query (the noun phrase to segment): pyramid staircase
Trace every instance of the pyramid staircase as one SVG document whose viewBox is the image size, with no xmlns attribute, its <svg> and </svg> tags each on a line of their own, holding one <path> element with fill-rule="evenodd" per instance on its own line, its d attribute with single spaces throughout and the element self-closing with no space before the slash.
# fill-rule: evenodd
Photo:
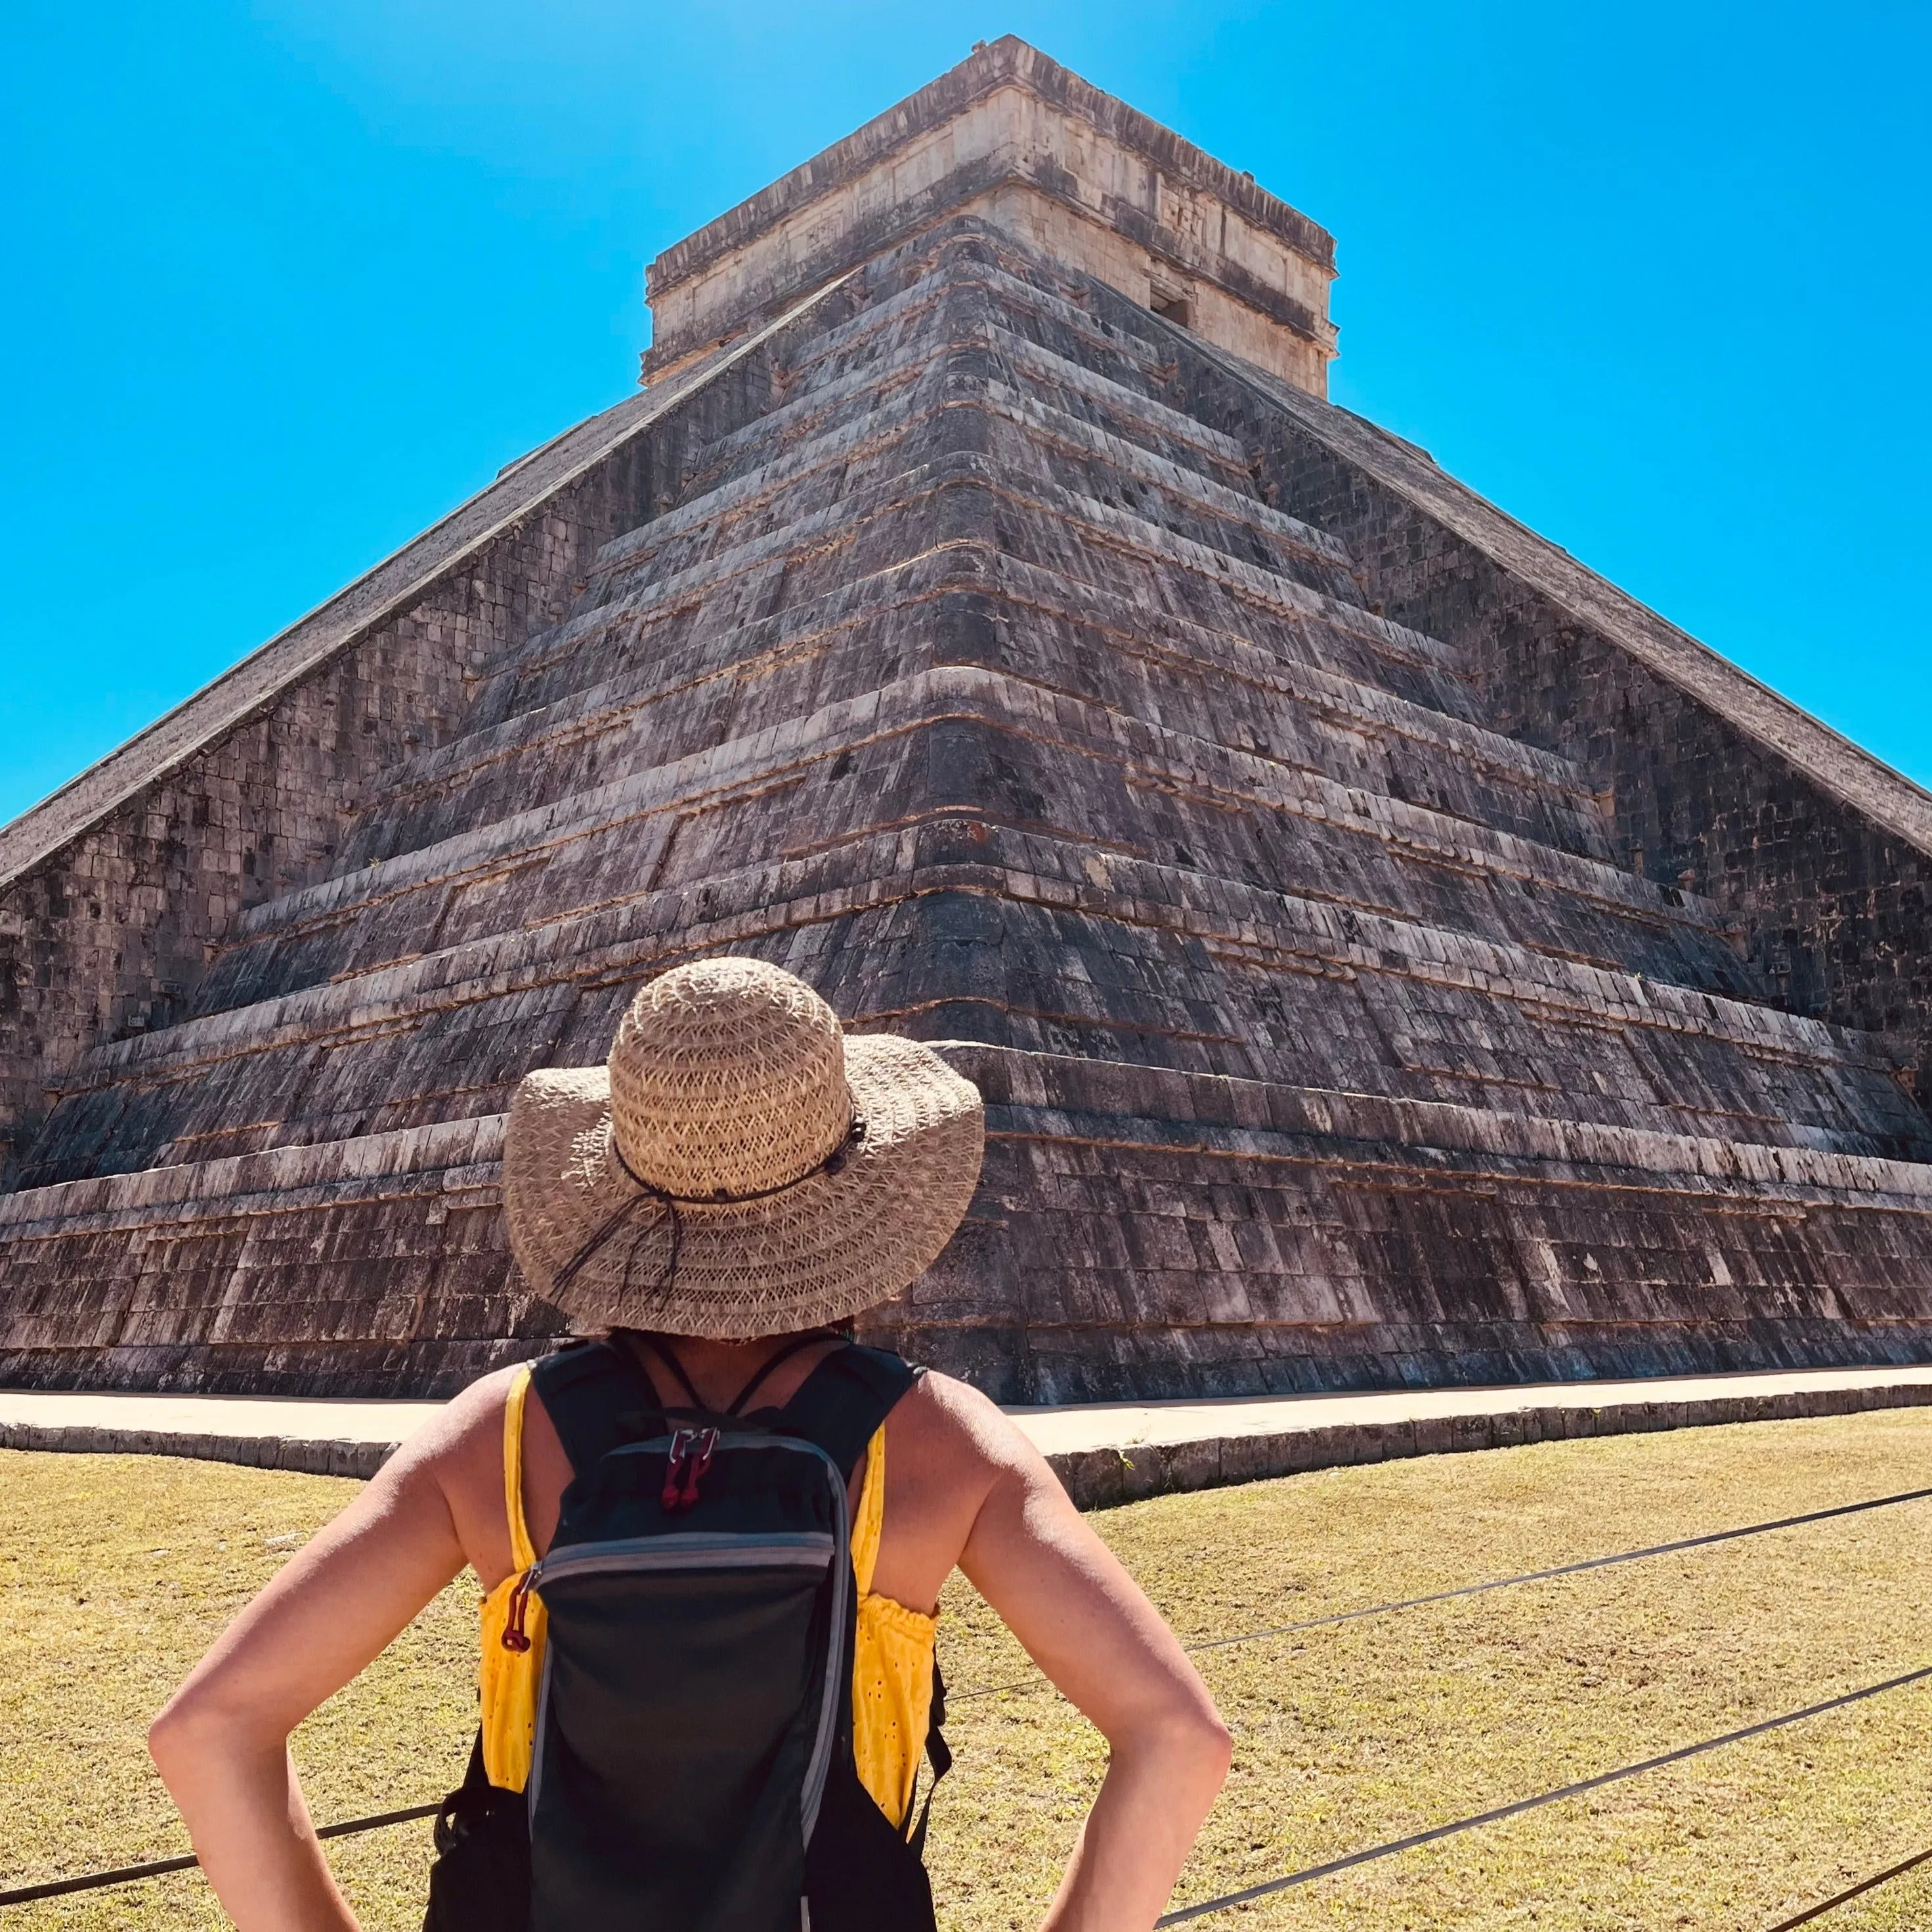
<svg viewBox="0 0 1932 1932">
<path fill-rule="evenodd" d="M 494 1167 L 509 1091 L 530 1067 L 598 1060 L 638 981 L 686 957 L 751 952 L 805 975 L 861 1030 L 886 1027 L 940 1042 L 990 1102 L 987 1174 L 968 1226 L 938 1268 L 871 1329 L 1012 1400 L 1052 1400 L 1741 1366 L 1914 1352 L 1904 1324 L 1932 1283 L 1932 1125 L 1904 1084 L 1895 1045 L 1779 1010 L 1717 906 L 1620 866 L 1601 802 L 1574 766 L 1493 729 L 1462 652 L 1376 614 L 1373 583 L 1339 540 L 1270 506 L 1253 449 L 1190 410 L 1184 334 L 980 219 L 944 220 L 843 282 L 784 334 L 761 414 L 678 447 L 649 520 L 602 548 L 571 612 L 484 667 L 460 729 L 370 784 L 330 875 L 242 915 L 173 1025 L 89 1049 L 69 1069 L 0 1216 L 11 1378 L 298 1391 L 433 1392 L 542 1345 L 557 1319 L 521 1287 L 503 1248 Z"/>
</svg>

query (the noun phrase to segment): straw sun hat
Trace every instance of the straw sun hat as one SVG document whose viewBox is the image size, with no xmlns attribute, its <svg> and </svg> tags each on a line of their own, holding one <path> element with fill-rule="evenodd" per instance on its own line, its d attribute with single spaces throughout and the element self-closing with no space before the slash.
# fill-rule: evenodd
<svg viewBox="0 0 1932 1932">
<path fill-rule="evenodd" d="M 677 967 L 641 988 L 620 1025 L 607 1066 L 538 1070 L 521 1081 L 511 1106 L 502 1174 L 508 1237 L 523 1274 L 579 1328 L 625 1325 L 718 1339 L 743 1339 L 833 1323 L 892 1298 L 934 1261 L 964 1215 L 977 1180 L 984 1140 L 979 1091 L 921 1043 L 891 1035 L 844 1036 L 834 1011 L 801 979 L 757 959 L 722 957 Z"/>
</svg>

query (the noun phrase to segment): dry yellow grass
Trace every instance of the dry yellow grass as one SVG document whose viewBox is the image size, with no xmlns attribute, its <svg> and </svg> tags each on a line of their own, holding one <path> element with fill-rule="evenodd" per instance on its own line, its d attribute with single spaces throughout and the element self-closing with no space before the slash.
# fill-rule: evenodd
<svg viewBox="0 0 1932 1932">
<path fill-rule="evenodd" d="M 306 1537 L 356 1492 L 357 1484 L 163 1458 L 0 1454 L 0 1605 L 11 1640 L 0 1681 L 0 1888 L 184 1851 L 185 1836 L 146 1760 L 145 1722 L 226 1622 Z M 359 1816 L 436 1796 L 458 1779 L 474 1720 L 474 1588 L 448 1591 L 367 1676 L 315 1714 L 296 1738 L 297 1758 L 318 1820 Z M 226 1922 L 196 1873 L 9 1910 L 6 1932 L 44 1928 L 215 1927 Z M 339 1861 L 373 1927 L 418 1927 L 428 1830 L 417 1825 L 344 1843 Z"/>
<path fill-rule="evenodd" d="M 1652 1562 L 1204 1654 L 1201 1664 L 1237 1736 L 1236 1771 L 1176 1895 L 1188 1904 L 1579 1778 L 1932 1661 L 1932 1609 L 1923 1587 L 1929 1502 Z M 1184 1636 L 1262 1627 L 1932 1482 L 1932 1416 L 1903 1414 L 1623 1438 L 1342 1471 L 1205 1496 L 1165 1498 L 1098 1520 Z M 1922 1841 L 1932 1690 L 1912 1690 L 1305 1888 L 1232 1915 L 1256 1926 L 1377 1928 L 1762 1928 Z M 1032 1922 L 1100 1763 L 1066 1708 L 1049 1696 L 1012 1695 L 958 1708 L 962 1790 L 946 1810 L 938 1866 L 980 1876 L 955 1893 L 954 1922 L 993 1928 Z M 981 1609 L 958 1620 L 948 1653 L 956 1684 L 1018 1676 L 1010 1644 Z M 1886 1924 L 1883 1893 L 1838 1923 Z"/>
<path fill-rule="evenodd" d="M 1236 1770 L 1176 1895 L 1198 1900 L 1932 1663 L 1926 1502 L 1580 1576 L 1204 1653 L 1202 1665 L 1237 1735 Z M 1094 1520 L 1187 1640 L 1197 1641 L 1932 1482 L 1932 1412 L 1905 1412 L 1569 1444 L 1337 1472 L 1137 1505 Z M 182 1841 L 140 1748 L 141 1723 L 225 1618 L 351 1490 L 346 1484 L 158 1460 L 0 1455 L 0 1538 L 14 1660 L 0 1678 L 0 1791 L 8 1810 L 0 1885 L 168 1853 Z M 1205 1922 L 1209 1925 L 1432 1932 L 1438 1928 L 1755 1932 L 1932 1840 L 1930 1685 L 1908 1690 Z M 932 1855 L 944 1924 L 980 1932 L 1035 1923 L 1104 1762 L 1100 1740 L 1032 1672 L 970 1590 L 956 1584 L 942 1636 L 959 1766 L 935 1809 Z M 310 1720 L 296 1746 L 316 1816 L 335 1819 L 434 1796 L 458 1774 L 472 1720 L 472 1590 L 452 1589 L 366 1678 Z M 427 1829 L 412 1826 L 338 1844 L 332 1854 L 371 1932 L 418 1924 Z M 15 1910 L 8 1928 L 202 1926 L 221 1920 L 192 1873 L 102 1895 Z M 1932 1870 L 1924 1870 L 1820 1921 L 1825 1932 L 1894 1932 L 1932 1922 Z M 959 1694 L 1012 1682 L 1028 1688 L 977 1698 Z"/>
</svg>

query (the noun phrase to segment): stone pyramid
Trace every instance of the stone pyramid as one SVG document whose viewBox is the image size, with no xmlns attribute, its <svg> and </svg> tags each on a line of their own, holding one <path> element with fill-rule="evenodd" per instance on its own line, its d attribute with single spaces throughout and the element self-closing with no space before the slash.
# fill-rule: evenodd
<svg viewBox="0 0 1932 1932">
<path fill-rule="evenodd" d="M 748 952 L 803 974 L 850 1020 L 935 1040 L 988 1096 L 990 1152 L 970 1222 L 940 1265 L 868 1331 L 1022 1402 L 1912 1359 L 1932 1353 L 1932 1130 L 1925 1100 L 1932 800 L 1455 483 L 1420 452 L 1325 401 L 1330 238 L 1282 202 L 1018 42 L 1003 40 L 668 253 L 651 272 L 656 338 L 642 393 L 513 465 L 489 490 L 0 836 L 0 1375 L 16 1384 L 379 1394 L 441 1392 L 558 1333 L 506 1256 L 496 1167 L 508 1093 L 531 1066 L 596 1060 L 638 982 L 694 955 Z"/>
</svg>

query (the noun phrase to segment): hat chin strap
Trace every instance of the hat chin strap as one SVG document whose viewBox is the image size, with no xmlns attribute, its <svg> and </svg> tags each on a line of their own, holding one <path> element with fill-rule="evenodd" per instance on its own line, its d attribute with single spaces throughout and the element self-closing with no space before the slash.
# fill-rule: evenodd
<svg viewBox="0 0 1932 1932">
<path fill-rule="evenodd" d="M 721 1191 L 700 1196 L 678 1196 L 638 1176 L 626 1158 L 612 1126 L 608 1145 L 621 1168 L 639 1192 L 609 1214 L 552 1278 L 551 1292 L 566 1288 L 641 1207 L 656 1204 L 668 1219 L 670 1243 L 666 1267 L 653 1292 L 659 1306 L 668 1299 L 674 1286 L 682 1238 L 682 1206 L 735 1204 L 776 1197 L 824 1174 L 836 1174 L 845 1166 L 853 1148 L 866 1138 L 865 1120 L 854 1113 L 841 1141 L 824 1159 L 802 1175 L 772 1187 L 736 1193 Z M 626 1258 L 622 1292 L 628 1299 L 638 1245 L 650 1226 L 647 1222 L 636 1226 Z"/>
</svg>

